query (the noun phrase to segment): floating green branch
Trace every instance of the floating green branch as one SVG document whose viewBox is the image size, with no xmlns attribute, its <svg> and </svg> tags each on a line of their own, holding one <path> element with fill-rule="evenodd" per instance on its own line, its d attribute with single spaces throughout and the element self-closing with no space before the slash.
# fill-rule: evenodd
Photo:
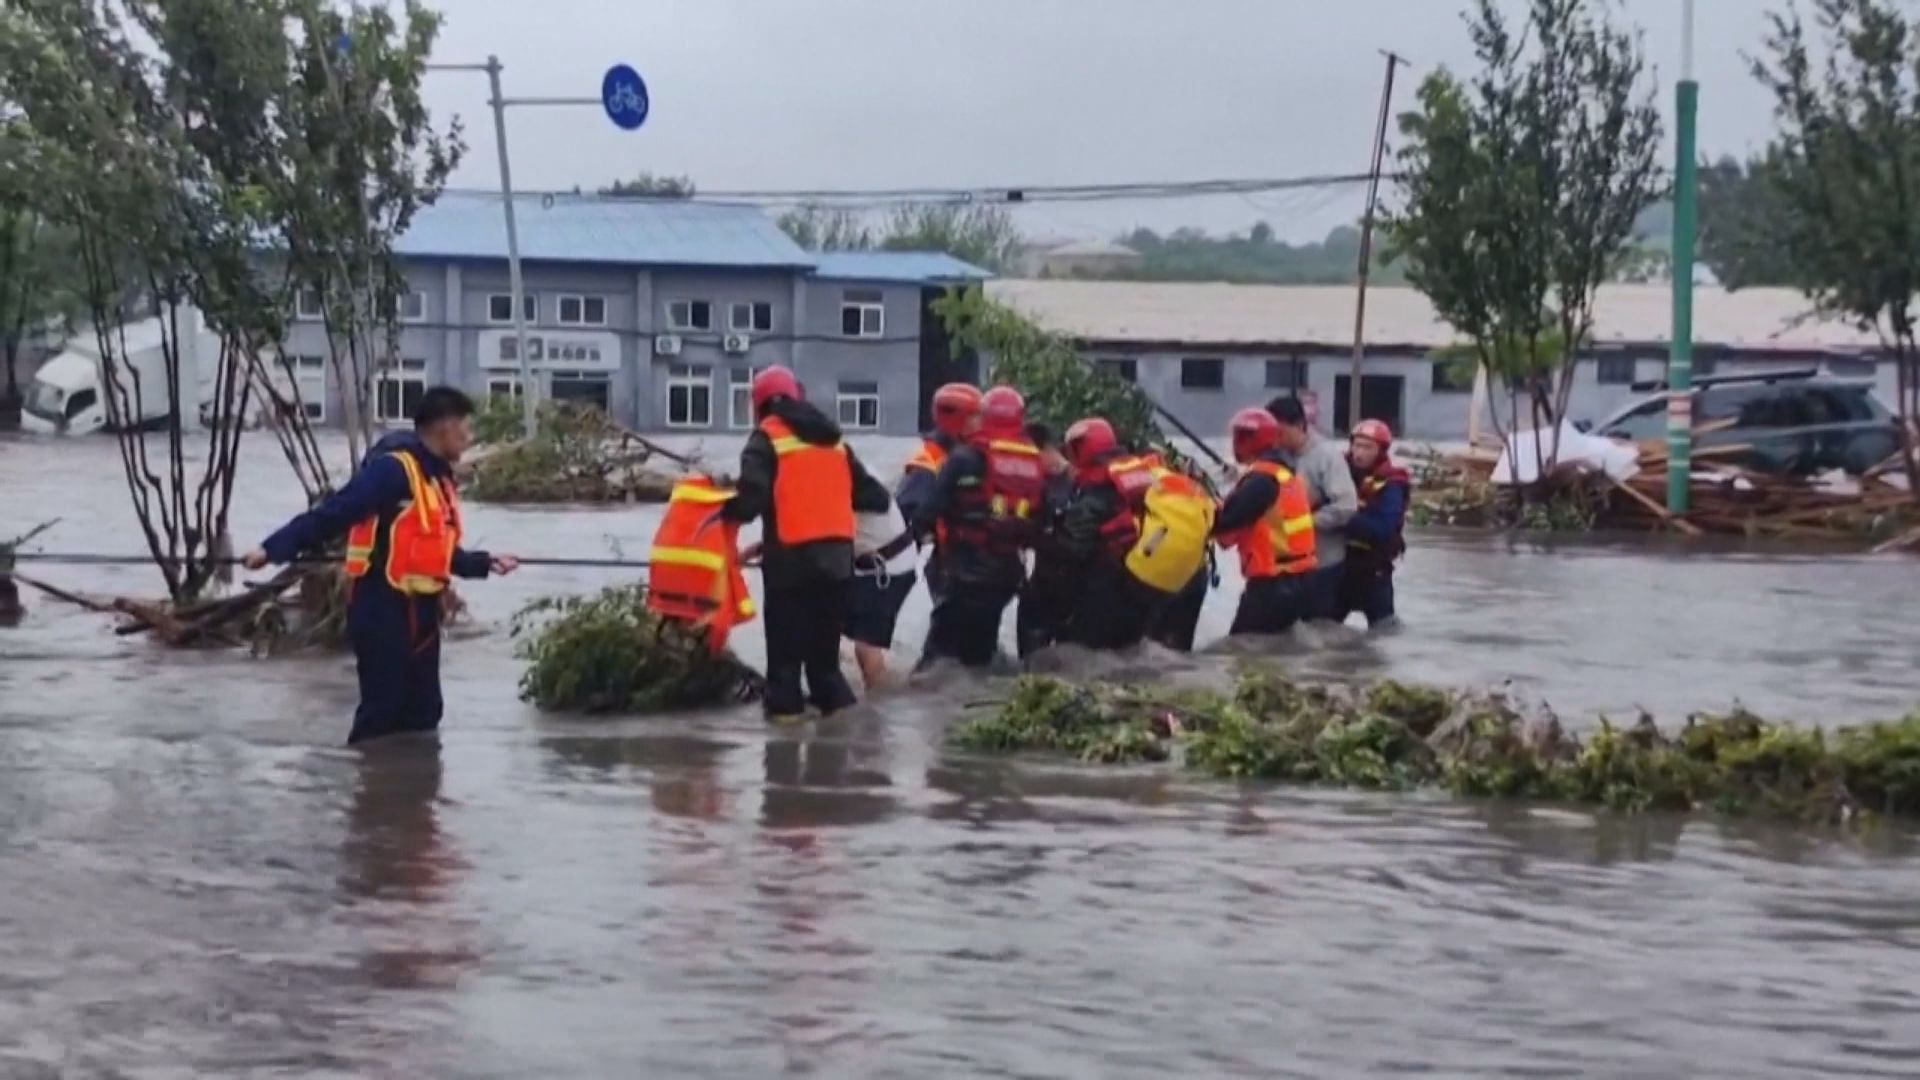
<svg viewBox="0 0 1920 1080">
<path fill-rule="evenodd" d="M 546 598 L 533 602 L 516 615 L 513 625 L 518 657 L 531 663 L 520 682 L 522 698 L 546 710 L 586 712 L 655 712 L 758 699 L 764 685 L 761 676 L 730 652 L 710 653 L 701 634 L 647 610 L 643 585 L 613 586 L 595 595 Z"/>
<path fill-rule="evenodd" d="M 1566 731 L 1549 711 L 1523 709 L 1502 694 L 1457 694 L 1387 680 L 1363 686 L 1305 684 L 1266 669 L 1241 672 L 1231 692 L 1100 684 L 1080 685 L 1049 677 L 1023 677 L 1007 699 L 962 721 L 948 735 L 955 747 L 984 752 L 1049 752 L 1095 762 L 1179 761 L 1206 774 L 1382 790 L 1437 788 L 1461 795 L 1538 799 L 1598 805 L 1620 812 L 1697 809 L 1824 822 L 1848 822 L 1862 815 L 1920 816 L 1920 712 L 1897 721 L 1826 731 L 1766 721 L 1744 711 L 1691 717 L 1675 734 L 1665 733 L 1647 716 L 1626 727 L 1606 721 L 1581 737 Z"/>
</svg>

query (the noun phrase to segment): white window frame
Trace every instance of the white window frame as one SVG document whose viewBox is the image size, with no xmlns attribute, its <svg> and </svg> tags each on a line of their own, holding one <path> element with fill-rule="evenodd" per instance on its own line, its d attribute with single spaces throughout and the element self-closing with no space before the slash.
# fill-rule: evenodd
<svg viewBox="0 0 1920 1080">
<path fill-rule="evenodd" d="M 517 406 L 524 399 L 524 386 L 517 374 L 488 374 L 485 385 L 486 403 L 490 404 L 502 397 L 506 397 Z"/>
<path fill-rule="evenodd" d="M 302 288 L 295 291 L 295 317 L 297 321 L 321 321 L 324 315 L 324 306 L 318 290 Z"/>
<path fill-rule="evenodd" d="M 498 318 L 495 314 L 495 301 L 509 298 L 511 293 L 490 293 L 487 298 L 487 322 L 492 325 L 512 325 L 513 321 L 510 310 L 506 318 Z M 532 292 L 525 292 L 522 297 L 523 322 L 528 325 L 537 324 L 538 307 L 537 298 Z"/>
<path fill-rule="evenodd" d="M 417 383 L 424 395 L 427 383 L 426 360 L 419 358 L 403 358 L 392 368 L 376 372 L 374 383 L 373 404 L 376 422 L 384 424 L 396 424 L 408 421 L 406 401 L 406 383 Z M 387 383 L 399 384 L 395 403 L 401 415 L 395 416 L 385 415 L 382 390 Z"/>
<path fill-rule="evenodd" d="M 840 311 L 840 333 L 843 338 L 856 339 L 873 339 L 885 337 L 885 310 L 884 297 L 874 290 L 849 290 L 844 293 Z M 848 333 L 846 328 L 847 314 L 853 310 L 858 310 L 858 332 Z"/>
<path fill-rule="evenodd" d="M 569 293 L 557 295 L 555 303 L 555 313 L 556 323 L 561 326 L 604 327 L 608 324 L 608 298 L 602 294 L 590 294 Z M 587 319 L 587 306 L 589 301 L 597 301 L 600 306 L 600 317 L 596 320 Z M 569 301 L 577 303 L 579 307 L 578 318 L 570 320 L 565 316 L 565 307 Z"/>
<path fill-rule="evenodd" d="M 878 381 L 868 382 L 840 383 L 836 393 L 836 417 L 844 431 L 876 431 L 880 429 L 882 420 L 881 400 Z M 863 423 L 859 421 L 860 405 L 872 401 L 873 418 L 871 423 Z M 845 408 L 850 404 L 854 406 L 853 420 L 848 421 Z M 872 386 L 871 390 L 848 390 L 848 385 L 859 386 Z"/>
<path fill-rule="evenodd" d="M 668 300 L 665 305 L 667 325 L 670 331 L 676 333 L 701 332 L 711 332 L 713 325 L 713 301 L 697 298 L 674 298 Z M 693 320 L 694 305 L 704 305 L 707 313 L 705 325 L 696 324 Z"/>
<path fill-rule="evenodd" d="M 713 368 L 698 365 L 670 364 L 664 386 L 663 413 L 666 427 L 676 429 L 711 429 L 713 422 Z M 675 389 L 684 390 L 687 396 L 687 418 L 676 422 L 673 416 L 673 398 Z M 704 387 L 706 404 L 704 421 L 693 420 L 693 405 L 696 399 L 693 390 Z"/>
<path fill-rule="evenodd" d="M 728 326 L 733 333 L 771 333 L 773 326 L 773 304 L 768 301 L 735 302 L 730 305 Z M 768 318 L 763 326 L 755 317 L 761 309 L 765 310 Z M 746 316 L 744 323 L 741 318 L 743 311 Z"/>
<path fill-rule="evenodd" d="M 325 423 L 327 417 L 326 358 L 319 355 L 305 354 L 288 357 L 295 389 L 299 396 L 299 403 L 309 422 L 314 423 Z"/>
<path fill-rule="evenodd" d="M 755 422 L 751 397 L 752 379 L 764 368 L 748 366 L 729 367 L 728 380 L 728 417 L 730 430 L 747 430 L 752 428 Z"/>
</svg>

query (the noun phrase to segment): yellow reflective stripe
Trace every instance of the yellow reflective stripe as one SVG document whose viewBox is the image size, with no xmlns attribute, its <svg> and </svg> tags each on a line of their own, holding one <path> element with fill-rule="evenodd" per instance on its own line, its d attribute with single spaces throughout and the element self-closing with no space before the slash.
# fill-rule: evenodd
<svg viewBox="0 0 1920 1080">
<path fill-rule="evenodd" d="M 994 439 L 989 442 L 989 449 L 1003 452 L 1037 456 L 1038 449 L 1029 444 L 1015 441 Z"/>
<path fill-rule="evenodd" d="M 691 566 L 722 572 L 726 567 L 726 558 L 720 554 L 695 548 L 673 547 L 654 547 L 649 555 L 649 562 Z"/>
<path fill-rule="evenodd" d="M 801 449 L 823 449 L 845 454 L 845 448 L 842 443 L 837 442 L 828 446 L 822 446 L 808 443 L 796 436 L 785 436 L 772 439 L 772 443 L 777 456 L 782 456 Z"/>
<path fill-rule="evenodd" d="M 1306 531 L 1311 531 L 1313 527 L 1312 516 L 1309 514 L 1283 519 L 1282 524 L 1282 530 L 1285 535 L 1290 536 Z"/>
<path fill-rule="evenodd" d="M 437 508 L 437 501 L 426 484 L 417 463 L 409 453 L 393 452 L 390 456 L 399 461 L 406 476 L 409 488 L 410 500 L 423 529 L 429 530 L 433 528 L 432 514 Z"/>
<path fill-rule="evenodd" d="M 738 614 L 743 618 L 750 618 L 754 616 L 756 612 L 755 606 L 751 598 L 743 598 L 739 602 L 737 609 Z"/>
<path fill-rule="evenodd" d="M 725 502 L 732 498 L 732 493 L 724 490 L 684 483 L 678 483 L 670 490 L 670 501 L 683 501 L 704 504 L 715 504 Z"/>
</svg>

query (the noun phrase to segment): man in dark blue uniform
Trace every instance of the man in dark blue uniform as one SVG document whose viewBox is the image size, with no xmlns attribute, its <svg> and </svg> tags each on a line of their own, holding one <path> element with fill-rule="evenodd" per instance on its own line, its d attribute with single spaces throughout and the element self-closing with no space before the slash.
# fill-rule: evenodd
<svg viewBox="0 0 1920 1080">
<path fill-rule="evenodd" d="M 518 558 L 460 549 L 460 518 L 451 469 L 471 443 L 472 400 L 456 388 L 436 387 L 425 392 L 414 412 L 414 431 L 389 433 L 373 446 L 361 468 L 344 487 L 281 528 L 242 561 L 250 569 L 289 562 L 348 535 L 347 573 L 351 581 L 347 626 L 355 654 L 361 698 L 348 740 L 352 744 L 392 733 L 436 731 L 444 711 L 439 676 L 440 633 L 446 585 L 451 577 L 475 579 L 514 571 Z"/>
</svg>

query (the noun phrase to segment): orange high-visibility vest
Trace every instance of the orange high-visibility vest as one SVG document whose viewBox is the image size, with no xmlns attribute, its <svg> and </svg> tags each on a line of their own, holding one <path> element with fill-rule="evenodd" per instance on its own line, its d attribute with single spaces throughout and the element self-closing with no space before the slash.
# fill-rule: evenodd
<svg viewBox="0 0 1920 1080">
<path fill-rule="evenodd" d="M 1224 545 L 1239 548 L 1243 576 L 1249 580 L 1307 573 L 1317 566 L 1310 499 L 1304 481 L 1290 470 L 1276 462 L 1262 460 L 1252 463 L 1248 473 L 1261 473 L 1272 477 L 1279 486 L 1279 495 L 1260 521 L 1251 527 L 1218 538 Z"/>
<path fill-rule="evenodd" d="M 389 455 L 401 465 L 406 475 L 410 495 L 395 515 L 387 534 L 385 578 L 396 591 L 414 595 L 433 595 L 445 590 L 451 578 L 452 559 L 461 536 L 460 513 L 454 487 L 449 479 L 428 480 L 411 452 L 395 451 Z M 379 515 L 372 515 L 353 525 L 348 534 L 344 571 L 350 580 L 368 574 L 378 538 Z"/>
<path fill-rule="evenodd" d="M 777 459 L 770 517 L 779 544 L 790 546 L 814 541 L 834 539 L 851 541 L 855 535 L 855 520 L 852 505 L 852 477 L 844 444 L 837 442 L 829 446 L 811 444 L 794 435 L 785 423 L 772 415 L 762 421 L 759 428 L 771 440 Z"/>
<path fill-rule="evenodd" d="M 908 460 L 904 467 L 905 470 L 920 469 L 937 475 L 947 456 L 947 451 L 941 443 L 932 439 L 924 439 L 913 457 Z"/>
<path fill-rule="evenodd" d="M 707 627 L 709 648 L 716 653 L 724 648 L 732 628 L 753 618 L 755 611 L 740 565 L 737 547 L 738 524 L 712 516 L 734 493 L 717 487 L 708 477 L 694 473 L 675 484 L 649 554 L 646 607 L 662 616 Z"/>
</svg>

